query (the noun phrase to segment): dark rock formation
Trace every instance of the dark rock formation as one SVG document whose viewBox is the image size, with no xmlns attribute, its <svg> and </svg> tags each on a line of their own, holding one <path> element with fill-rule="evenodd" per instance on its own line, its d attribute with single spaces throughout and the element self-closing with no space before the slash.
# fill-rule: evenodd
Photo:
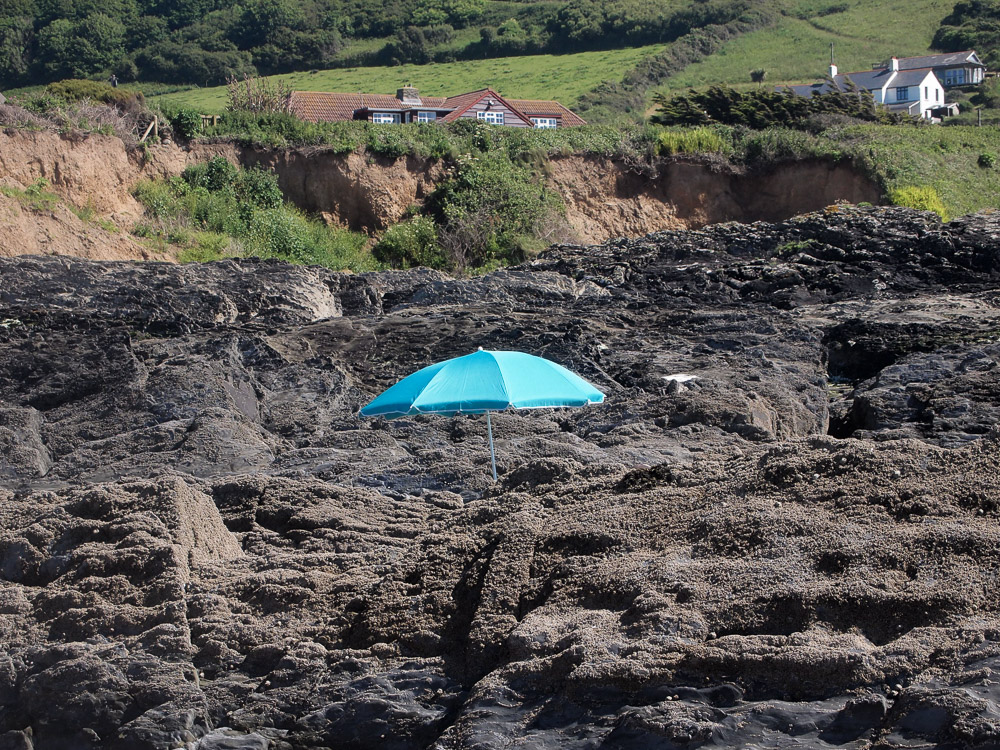
<svg viewBox="0 0 1000 750">
<path fill-rule="evenodd" d="M 1000 219 L 981 215 L 942 225 L 928 215 L 902 210 L 840 208 L 779 224 L 725 225 L 585 247 L 556 246 L 530 264 L 465 281 L 424 270 L 355 276 L 254 260 L 183 266 L 23 258 L 0 263 L 0 748 L 395 748 L 973 747 L 1000 745 L 1000 367 Z M 359 420 L 355 412 L 373 395 L 416 368 L 478 347 L 528 351 L 567 365 L 607 391 L 606 404 L 584 409 L 503 413 L 494 418 L 501 481 L 492 484 L 482 418 Z"/>
</svg>

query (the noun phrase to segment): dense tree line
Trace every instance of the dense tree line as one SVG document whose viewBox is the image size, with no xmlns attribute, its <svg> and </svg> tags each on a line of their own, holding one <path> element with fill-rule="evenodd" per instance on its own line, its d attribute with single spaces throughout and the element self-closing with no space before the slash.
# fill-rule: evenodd
<svg viewBox="0 0 1000 750">
<path fill-rule="evenodd" d="M 171 0 L 0 0 L 0 88 L 62 79 L 114 75 L 121 81 L 145 80 L 169 83 L 220 84 L 230 76 L 256 72 L 263 74 L 328 67 L 336 60 L 341 64 L 386 64 L 629 46 L 673 40 L 699 27 L 732 21 L 757 0 L 579 0 L 556 3 L 523 3 L 513 12 L 509 4 L 492 4 L 481 0 Z M 391 37 L 381 50 L 352 57 L 338 54 L 354 38 Z M 479 39 L 460 50 L 437 51 L 458 28 L 480 28 Z"/>
<path fill-rule="evenodd" d="M 975 49 L 984 63 L 993 68 L 1000 64 L 1000 0 L 962 0 L 955 5 L 951 14 L 944 18 L 933 40 L 933 47 L 948 52 Z"/>
</svg>

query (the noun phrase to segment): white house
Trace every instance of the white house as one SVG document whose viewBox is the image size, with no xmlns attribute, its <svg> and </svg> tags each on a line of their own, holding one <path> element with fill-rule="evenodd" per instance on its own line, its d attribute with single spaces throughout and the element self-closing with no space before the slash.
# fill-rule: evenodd
<svg viewBox="0 0 1000 750">
<path fill-rule="evenodd" d="M 978 85 L 984 80 L 986 68 L 973 49 L 957 52 L 911 57 L 898 58 L 898 66 L 901 71 L 926 68 L 931 68 L 935 73 L 945 88 L 967 85 Z M 891 61 L 875 64 L 872 69 L 881 69 L 889 67 Z"/>
<path fill-rule="evenodd" d="M 814 93 L 825 93 L 835 89 L 846 91 L 850 89 L 852 82 L 858 89 L 871 93 L 876 103 L 885 105 L 890 111 L 904 112 L 915 117 L 934 119 L 934 110 L 946 107 L 944 86 L 930 67 L 901 70 L 898 58 L 892 57 L 886 67 L 865 71 L 839 74 L 836 65 L 830 64 L 828 80 L 809 85 L 785 86 L 796 94 L 809 97 Z"/>
</svg>

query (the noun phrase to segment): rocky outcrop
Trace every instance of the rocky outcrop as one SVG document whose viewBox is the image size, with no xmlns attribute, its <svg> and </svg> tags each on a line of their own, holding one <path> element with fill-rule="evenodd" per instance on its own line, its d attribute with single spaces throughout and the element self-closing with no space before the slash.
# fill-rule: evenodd
<svg viewBox="0 0 1000 750">
<path fill-rule="evenodd" d="M 557 245 L 529 264 L 464 281 L 426 270 L 354 275 L 260 261 L 178 266 L 38 258 L 0 261 L 0 746 L 99 748 L 399 748 L 799 746 L 988 748 L 997 745 L 1000 610 L 995 572 L 1000 565 L 1000 449 L 997 323 L 1000 307 L 1000 222 L 986 215 L 942 225 L 929 215 L 902 210 L 840 208 L 787 221 L 659 233 L 592 247 Z M 409 371 L 481 347 L 530 351 L 570 366 L 608 393 L 603 406 L 495 414 L 500 482 L 492 484 L 481 417 L 358 420 L 357 407 Z"/>
</svg>

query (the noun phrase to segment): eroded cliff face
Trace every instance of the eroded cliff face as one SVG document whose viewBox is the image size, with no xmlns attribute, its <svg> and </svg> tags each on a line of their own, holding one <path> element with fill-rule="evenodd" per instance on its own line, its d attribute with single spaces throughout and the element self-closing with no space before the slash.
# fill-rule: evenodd
<svg viewBox="0 0 1000 750">
<path fill-rule="evenodd" d="M 635 236 L 659 229 L 688 229 L 726 221 L 780 221 L 799 214 L 819 210 L 838 201 L 880 203 L 881 193 L 877 186 L 848 165 L 816 160 L 780 164 L 765 172 L 740 172 L 689 161 L 662 162 L 654 176 L 607 157 L 574 156 L 552 158 L 550 184 L 563 197 L 569 222 L 582 241 L 600 242 L 610 237 Z"/>
<path fill-rule="evenodd" d="M 44 179 L 45 189 L 59 196 L 66 202 L 38 210 L 23 204 L 14 197 L 0 194 L 0 258 L 29 254 L 64 255 L 99 260 L 142 260 L 167 258 L 129 235 L 128 231 L 143 214 L 143 208 L 131 194 L 135 184 L 141 179 L 179 174 L 187 163 L 187 153 L 174 146 L 153 146 L 147 155 L 140 151 L 129 152 L 121 140 L 112 136 L 0 130 L 0 186 L 22 191 Z M 85 221 L 70 210 L 70 206 L 89 209 L 95 216 L 110 220 L 120 231 L 109 231 L 96 223 Z"/>
<path fill-rule="evenodd" d="M 128 230 L 143 211 L 130 192 L 140 179 L 178 175 L 188 165 L 219 155 L 245 166 L 257 165 L 274 170 L 287 198 L 306 211 L 322 215 L 330 223 L 374 235 L 402 219 L 412 206 L 421 204 L 444 174 L 442 162 L 410 156 L 394 159 L 358 153 L 341 156 L 319 149 L 264 150 L 227 144 L 196 144 L 186 150 L 174 145 L 160 145 L 146 152 L 127 152 L 121 141 L 111 136 L 0 132 L 0 182 L 23 188 L 44 177 L 56 193 L 75 206 L 88 206 Z M 549 185 L 563 197 L 569 227 L 580 241 L 599 242 L 611 237 L 634 236 L 661 229 L 696 228 L 723 221 L 781 220 L 841 201 L 880 203 L 879 187 L 847 165 L 815 161 L 780 164 L 765 172 L 742 172 L 694 161 L 666 161 L 653 168 L 637 169 L 620 160 L 595 156 L 571 155 L 552 158 L 547 167 Z M 149 250 L 127 239 L 91 232 L 86 241 L 75 226 L 53 234 L 54 242 L 38 242 L 39 232 L 21 222 L 4 240 L 2 254 L 44 253 L 127 259 L 148 257 Z"/>
<path fill-rule="evenodd" d="M 612 237 L 636 236 L 660 229 L 688 229 L 725 221 L 779 221 L 842 201 L 880 203 L 880 188 L 849 165 L 814 160 L 781 164 L 763 172 L 746 172 L 691 160 L 664 161 L 654 167 L 638 168 L 619 159 L 586 155 L 553 156 L 546 166 L 548 185 L 562 196 L 569 225 L 579 241 L 600 242 Z M 442 163 L 414 157 L 391 159 L 355 153 L 343 157 L 319 151 L 277 151 L 242 148 L 230 144 L 196 145 L 188 156 L 194 162 L 220 155 L 243 165 L 257 165 L 274 170 L 287 197 L 305 210 L 321 214 L 333 223 L 358 231 L 377 232 L 402 219 L 410 207 L 421 204 L 445 173 Z"/>
<path fill-rule="evenodd" d="M 280 186 L 287 199 L 304 210 L 322 215 L 329 222 L 357 231 L 376 233 L 401 220 L 411 206 L 422 203 L 441 178 L 445 168 L 440 162 L 410 156 L 394 159 L 362 153 L 352 153 L 345 156 L 315 149 L 265 150 L 239 147 L 229 144 L 195 145 L 188 154 L 188 162 L 201 162 L 218 155 L 245 166 L 258 166 L 272 170 L 277 174 Z"/>
<path fill-rule="evenodd" d="M 143 211 L 130 192 L 142 177 L 176 174 L 183 170 L 187 160 L 185 152 L 175 146 L 156 146 L 151 148 L 149 160 L 139 151 L 129 152 L 122 141 L 115 137 L 96 134 L 60 134 L 52 132 L 0 131 L 0 179 L 26 187 L 40 179 L 47 180 L 51 189 L 74 205 L 82 207 L 89 205 L 98 213 L 111 216 L 118 214 L 137 216 Z"/>
</svg>

